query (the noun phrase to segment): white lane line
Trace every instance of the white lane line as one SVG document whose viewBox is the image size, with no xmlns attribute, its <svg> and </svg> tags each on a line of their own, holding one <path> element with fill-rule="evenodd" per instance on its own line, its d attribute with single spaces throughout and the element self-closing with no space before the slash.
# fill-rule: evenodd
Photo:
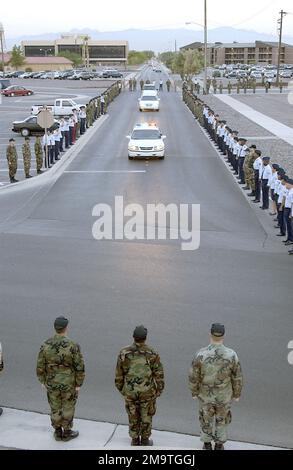
<svg viewBox="0 0 293 470">
<path fill-rule="evenodd" d="M 146 170 L 96 170 L 94 171 L 64 171 L 64 173 L 71 174 L 87 174 L 106 173 L 112 173 L 116 174 L 123 173 L 146 173 Z"/>
</svg>

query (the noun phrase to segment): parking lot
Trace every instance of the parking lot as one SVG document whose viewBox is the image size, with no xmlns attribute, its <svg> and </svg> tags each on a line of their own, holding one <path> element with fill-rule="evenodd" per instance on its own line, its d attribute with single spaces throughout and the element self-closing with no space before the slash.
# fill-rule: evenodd
<svg viewBox="0 0 293 470">
<path fill-rule="evenodd" d="M 24 179 L 22 152 L 21 147 L 25 139 L 19 134 L 12 132 L 12 125 L 13 121 L 22 120 L 26 118 L 30 115 L 32 105 L 37 104 L 53 104 L 56 98 L 71 98 L 79 104 L 87 104 L 91 98 L 97 96 L 110 86 L 114 82 L 110 80 L 75 81 L 63 80 L 61 81 L 51 80 L 10 79 L 11 84 L 23 86 L 34 91 L 33 96 L 13 97 L 7 97 L 1 96 L 0 113 L 0 185 L 5 185 L 9 183 L 6 154 L 6 149 L 8 141 L 11 137 L 15 138 L 18 155 L 18 166 L 17 179 L 20 180 Z M 31 137 L 32 161 L 32 175 L 36 175 L 35 164 L 35 158 L 33 148 L 35 138 Z"/>
</svg>

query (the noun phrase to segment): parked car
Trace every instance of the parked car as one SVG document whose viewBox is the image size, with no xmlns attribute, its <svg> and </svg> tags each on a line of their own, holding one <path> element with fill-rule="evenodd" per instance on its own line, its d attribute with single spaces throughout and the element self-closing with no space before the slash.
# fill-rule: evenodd
<svg viewBox="0 0 293 470">
<path fill-rule="evenodd" d="M 26 79 L 31 78 L 33 73 L 31 72 L 26 72 L 24 73 L 17 78 Z"/>
<path fill-rule="evenodd" d="M 4 90 L 11 86 L 11 84 L 10 80 L 5 78 L 6 79 L 2 78 L 4 79 L 0 79 L 0 90 Z"/>
<path fill-rule="evenodd" d="M 250 78 L 258 79 L 262 79 L 262 74 L 261 72 L 253 71 L 252 73 L 251 71 Z"/>
<path fill-rule="evenodd" d="M 19 78 L 19 76 L 25 73 L 24 71 L 15 71 L 13 74 L 13 78 Z"/>
<path fill-rule="evenodd" d="M 29 96 L 33 95 L 33 91 L 24 87 L 15 85 L 5 88 L 2 92 L 2 95 L 9 97 L 20 96 Z"/>
<path fill-rule="evenodd" d="M 69 71 L 65 71 L 60 74 L 59 79 L 62 80 L 68 79 L 70 77 L 75 73 L 73 70 L 67 70 Z"/>
<path fill-rule="evenodd" d="M 102 70 L 101 77 L 104 78 L 123 78 L 123 74 L 117 70 L 104 70 L 103 72 Z"/>
<path fill-rule="evenodd" d="M 213 73 L 213 78 L 221 78 L 222 75 L 220 71 L 218 70 L 214 70 Z"/>
<path fill-rule="evenodd" d="M 285 70 L 280 72 L 280 77 L 285 78 L 289 78 L 289 80 L 292 76 L 292 71 L 290 70 Z"/>
<path fill-rule="evenodd" d="M 37 117 L 35 116 L 29 116 L 29 117 L 22 121 L 17 121 L 13 122 L 12 132 L 19 133 L 24 137 L 26 137 L 30 135 L 41 134 L 45 133 L 44 132 L 44 128 L 43 130 L 37 123 Z M 58 128 L 60 124 L 56 120 L 49 130 L 52 131 Z"/>
</svg>

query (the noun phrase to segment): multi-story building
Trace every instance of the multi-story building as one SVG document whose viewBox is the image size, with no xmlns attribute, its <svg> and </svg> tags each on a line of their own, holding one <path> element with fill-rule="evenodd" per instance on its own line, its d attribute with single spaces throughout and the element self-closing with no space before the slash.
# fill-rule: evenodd
<svg viewBox="0 0 293 470">
<path fill-rule="evenodd" d="M 53 41 L 44 40 L 22 41 L 21 46 L 25 57 L 41 57 L 58 56 L 67 51 L 78 54 L 83 58 L 85 63 L 89 65 L 126 65 L 129 50 L 128 41 L 100 41 L 92 40 L 87 36 L 82 36 L 62 35 L 61 38 Z"/>
<path fill-rule="evenodd" d="M 277 42 L 271 42 L 255 41 L 255 43 L 239 43 L 235 42 L 231 43 L 225 43 L 217 42 L 213 44 L 208 44 L 208 62 L 210 65 L 237 64 L 252 64 L 261 63 L 271 65 L 278 65 L 278 58 L 279 46 Z M 282 43 L 280 58 L 281 60 L 281 64 L 293 64 L 293 45 Z M 180 49 L 181 50 L 196 49 L 204 52 L 204 44 L 202 43 L 196 42 L 185 46 Z"/>
</svg>

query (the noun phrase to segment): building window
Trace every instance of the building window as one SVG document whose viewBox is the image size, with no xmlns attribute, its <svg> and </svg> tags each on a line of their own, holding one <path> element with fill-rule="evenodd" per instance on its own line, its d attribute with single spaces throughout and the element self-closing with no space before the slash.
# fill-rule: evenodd
<svg viewBox="0 0 293 470">
<path fill-rule="evenodd" d="M 63 52 L 68 52 L 77 54 L 81 56 L 82 54 L 82 46 L 75 44 L 73 45 L 58 45 L 58 52 L 59 54 Z"/>
<path fill-rule="evenodd" d="M 89 55 L 91 59 L 105 59 L 109 58 L 111 59 L 118 58 L 125 59 L 126 57 L 126 47 L 124 46 L 104 46 L 100 45 L 102 46 L 89 46 Z"/>
<path fill-rule="evenodd" d="M 55 56 L 55 51 L 54 47 L 50 46 L 25 46 L 24 49 L 24 53 L 25 57 L 38 57 Z"/>
</svg>

